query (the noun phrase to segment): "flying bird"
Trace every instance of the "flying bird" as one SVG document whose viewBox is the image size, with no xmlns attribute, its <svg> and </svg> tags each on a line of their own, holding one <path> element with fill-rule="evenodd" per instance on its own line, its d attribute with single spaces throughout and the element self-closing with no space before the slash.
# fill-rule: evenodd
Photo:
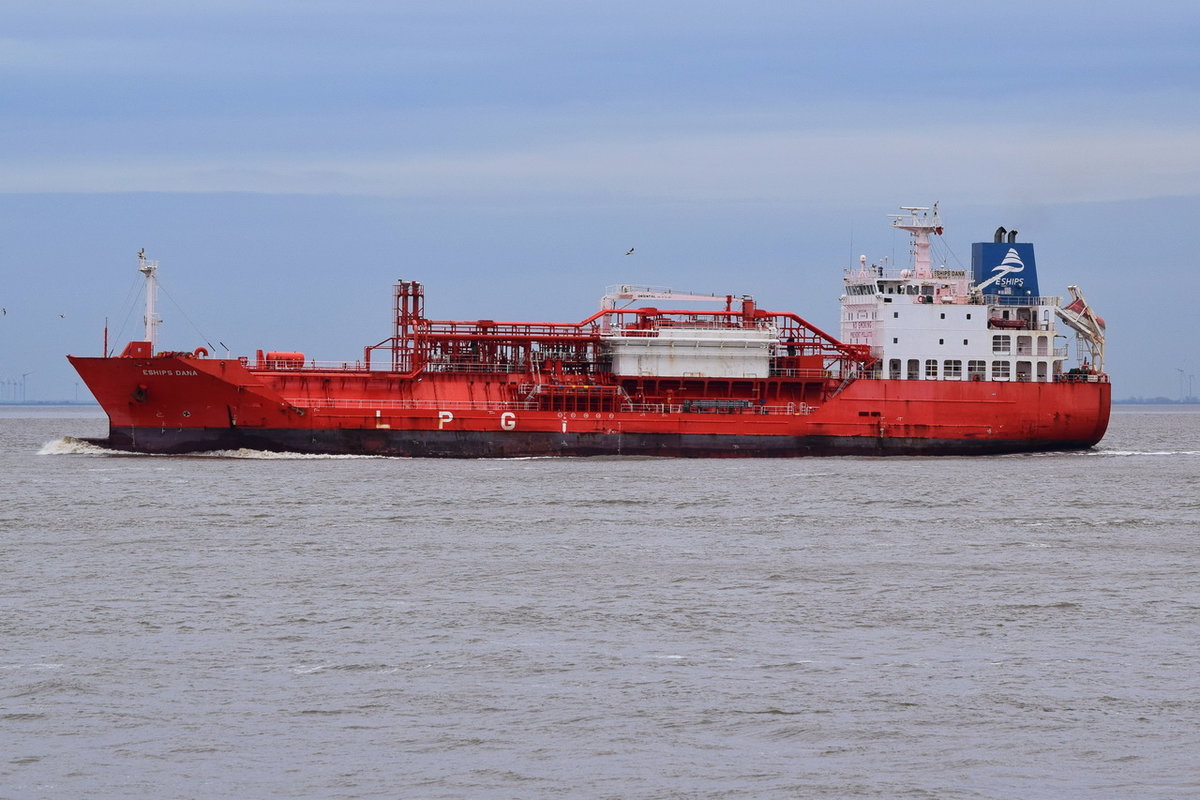
<svg viewBox="0 0 1200 800">
<path fill-rule="evenodd" d="M 634 251 L 635 248 L 631 247 L 625 254 L 626 256 L 631 255 Z"/>
</svg>

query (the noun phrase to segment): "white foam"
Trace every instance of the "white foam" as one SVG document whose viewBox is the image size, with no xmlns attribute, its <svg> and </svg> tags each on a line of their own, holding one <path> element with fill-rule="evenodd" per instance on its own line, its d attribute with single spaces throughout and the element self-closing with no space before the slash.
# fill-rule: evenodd
<svg viewBox="0 0 1200 800">
<path fill-rule="evenodd" d="M 17 670 L 21 669 L 42 670 L 54 670 L 63 668 L 63 664 L 59 663 L 32 663 L 30 664 L 14 664 L 0 665 L 0 670 Z"/>
<path fill-rule="evenodd" d="M 236 459 L 277 460 L 335 460 L 387 458 L 383 456 L 358 454 L 320 454 L 258 450 L 246 448 L 241 448 L 233 450 L 221 450 L 190 454 L 190 456 L 197 457 Z"/>
<path fill-rule="evenodd" d="M 1117 457 L 1140 456 L 1193 456 L 1200 455 L 1200 451 L 1139 451 L 1108 449 L 1090 449 L 1074 451 L 1046 451 L 1030 453 L 1013 453 L 1000 457 L 1007 458 L 1043 458 L 1047 457 L 1058 458 L 1074 456 L 1079 457 Z"/>
<path fill-rule="evenodd" d="M 298 665 L 291 668 L 291 673 L 299 675 L 304 675 L 313 674 L 327 669 L 333 665 L 325 664 L 312 666 L 304 665 Z"/>
<path fill-rule="evenodd" d="M 110 455 L 123 454 L 118 451 L 105 448 L 74 437 L 64 436 L 59 439 L 48 442 L 38 451 L 38 455 Z"/>
</svg>

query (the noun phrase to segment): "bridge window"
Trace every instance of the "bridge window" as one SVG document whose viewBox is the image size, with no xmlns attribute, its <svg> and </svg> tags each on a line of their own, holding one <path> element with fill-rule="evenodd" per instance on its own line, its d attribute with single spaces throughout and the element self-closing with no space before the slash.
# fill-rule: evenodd
<svg viewBox="0 0 1200 800">
<path fill-rule="evenodd" d="M 1009 380 L 1011 376 L 1011 366 L 1009 362 L 1005 361 L 994 361 L 992 364 L 992 380 Z"/>
<path fill-rule="evenodd" d="M 901 359 L 890 359 L 889 364 L 889 377 L 892 379 L 901 379 Z"/>
<path fill-rule="evenodd" d="M 907 371 L 906 378 L 910 380 L 918 380 L 920 377 L 920 361 L 917 359 L 909 359 L 907 362 Z"/>
<path fill-rule="evenodd" d="M 986 370 L 986 362 L 982 360 L 968 360 L 968 374 L 973 379 L 981 379 L 985 376 Z"/>
<path fill-rule="evenodd" d="M 993 335 L 993 345 L 992 349 L 994 354 L 1007 354 L 1011 352 L 1011 336 L 1007 335 Z"/>
<path fill-rule="evenodd" d="M 925 361 L 925 379 L 936 379 L 938 376 L 938 361 L 935 359 L 929 359 Z"/>
<path fill-rule="evenodd" d="M 944 367 L 943 377 L 947 379 L 961 379 L 963 365 L 961 360 L 953 359 L 955 360 L 945 360 Z"/>
</svg>

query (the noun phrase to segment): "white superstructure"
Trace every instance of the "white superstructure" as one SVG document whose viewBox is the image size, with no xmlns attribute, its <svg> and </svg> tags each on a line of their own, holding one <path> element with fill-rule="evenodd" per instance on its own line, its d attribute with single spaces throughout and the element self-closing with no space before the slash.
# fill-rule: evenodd
<svg viewBox="0 0 1200 800">
<path fill-rule="evenodd" d="M 1014 267 L 1007 263 L 995 268 L 996 275 L 976 286 L 970 270 L 932 265 L 930 236 L 942 234 L 942 227 L 936 208 L 904 207 L 905 214 L 894 217 L 893 225 L 912 234 L 913 267 L 895 270 L 871 263 L 863 255 L 857 270 L 847 270 L 844 278 L 845 292 L 841 298 L 841 340 L 846 343 L 867 345 L 878 359 L 873 377 L 912 380 L 1056 381 L 1062 377 L 1068 353 L 1065 339 L 1056 330 L 1056 312 L 1062 298 L 1014 294 L 988 294 Z M 997 242 L 1001 241 L 1002 229 L 997 232 Z"/>
</svg>

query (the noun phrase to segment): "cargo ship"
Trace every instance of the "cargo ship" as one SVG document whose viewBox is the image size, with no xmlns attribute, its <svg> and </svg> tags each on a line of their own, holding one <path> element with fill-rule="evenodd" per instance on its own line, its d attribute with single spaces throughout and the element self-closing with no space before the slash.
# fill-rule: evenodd
<svg viewBox="0 0 1200 800">
<path fill-rule="evenodd" d="M 426 315 L 424 285 L 403 279 L 393 286 L 392 333 L 350 362 L 316 362 L 300 352 L 259 350 L 254 356 L 220 355 L 202 347 L 186 351 L 157 349 L 156 262 L 137 254 L 146 285 L 145 337 L 99 357 L 67 356 L 109 417 L 109 435 L 95 443 L 120 451 L 171 454 L 240 449 L 309 453 L 428 457 L 660 456 L 687 457 L 903 456 L 997 454 L 1091 448 L 1104 436 L 1110 413 L 1110 383 L 1104 369 L 1105 324 L 1074 285 L 1066 299 L 1039 293 L 1033 246 L 1000 227 L 991 241 L 972 245 L 971 269 L 933 264 L 931 245 L 944 230 L 936 207 L 902 207 L 890 224 L 910 234 L 912 263 L 900 269 L 862 257 L 844 273 L 840 335 L 835 338 L 794 313 L 765 310 L 750 296 L 692 294 L 636 285 L 611 286 L 594 315 L 575 323 L 434 320 Z M 1075 360 L 1070 361 L 1068 329 L 1075 334 Z"/>
</svg>

